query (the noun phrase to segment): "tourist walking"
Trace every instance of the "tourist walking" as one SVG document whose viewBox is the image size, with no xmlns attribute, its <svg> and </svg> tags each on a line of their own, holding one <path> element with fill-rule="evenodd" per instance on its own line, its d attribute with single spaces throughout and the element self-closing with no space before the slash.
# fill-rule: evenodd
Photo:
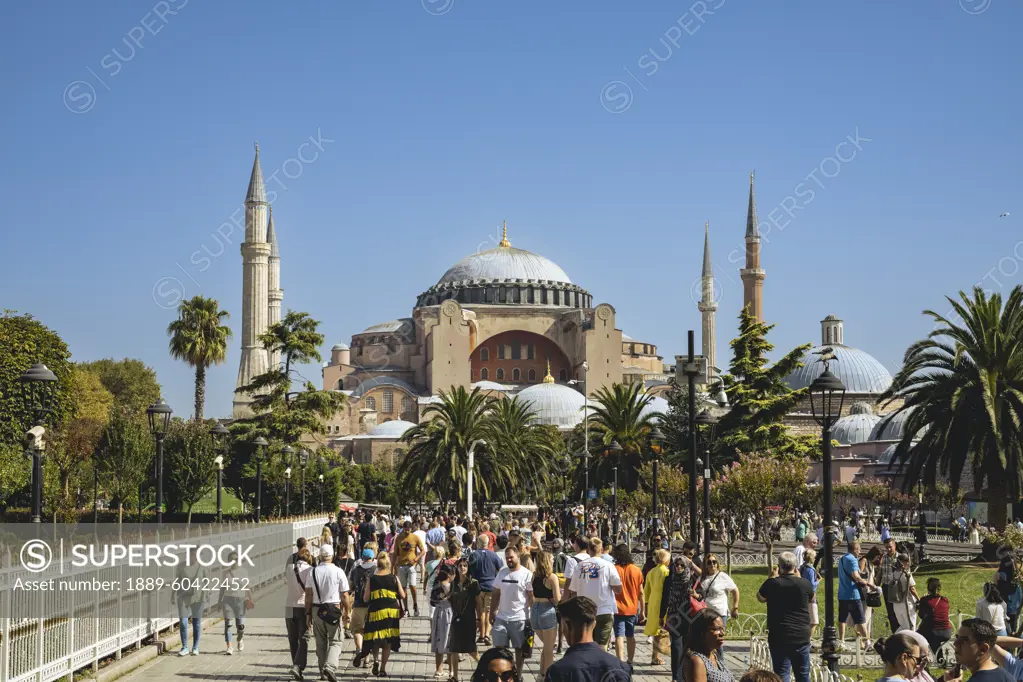
<svg viewBox="0 0 1023 682">
<path fill-rule="evenodd" d="M 435 657 L 435 678 L 439 680 L 444 679 L 443 666 L 446 659 L 449 663 L 450 679 L 456 679 L 455 672 L 455 663 L 457 655 L 449 657 L 448 643 L 452 618 L 452 609 L 450 598 L 452 591 L 453 571 L 450 566 L 442 565 L 434 581 L 434 585 L 430 594 L 430 604 L 433 609 L 430 632 L 430 649 Z"/>
<path fill-rule="evenodd" d="M 222 615 L 224 623 L 224 633 L 227 655 L 232 655 L 232 621 L 237 631 L 237 651 L 242 652 L 244 648 L 244 623 L 246 608 L 250 596 L 248 572 L 244 566 L 237 566 L 237 552 L 231 552 L 228 556 L 229 567 L 224 575 L 225 583 L 221 591 L 221 597 Z"/>
<path fill-rule="evenodd" d="M 392 566 L 389 556 L 382 552 L 377 560 L 377 569 L 364 587 L 363 598 L 368 605 L 366 626 L 363 638 L 362 656 L 373 653 L 374 659 L 372 671 L 374 675 L 386 676 L 386 666 L 391 652 L 400 650 L 400 600 L 404 600 L 404 592 L 396 577 L 392 572 Z M 379 659 L 376 652 L 380 652 Z"/>
<path fill-rule="evenodd" d="M 175 572 L 175 581 L 180 587 L 171 592 L 171 603 L 176 605 L 179 619 L 179 630 L 181 645 L 179 656 L 185 656 L 191 653 L 194 657 L 199 655 L 199 643 L 202 630 L 202 619 L 205 603 L 205 592 L 202 588 L 204 572 L 201 566 L 191 567 L 185 567 L 185 561 L 180 561 Z M 188 644 L 188 635 L 190 622 L 192 627 L 192 645 L 190 650 Z"/>
<path fill-rule="evenodd" d="M 920 601 L 918 607 L 920 622 L 918 631 L 927 641 L 930 649 L 940 657 L 942 645 L 952 637 L 953 632 L 949 616 L 950 601 L 940 593 L 942 586 L 939 578 L 930 578 L 927 582 L 927 594 Z M 938 663 L 945 663 L 942 659 Z"/>
<path fill-rule="evenodd" d="M 847 544 L 848 552 L 839 560 L 838 569 L 839 586 L 838 595 L 839 610 L 838 619 L 838 637 L 840 642 L 844 641 L 845 630 L 847 621 L 851 620 L 858 635 L 866 641 L 867 637 L 865 625 L 865 615 L 862 598 L 862 593 L 868 589 L 868 585 L 859 572 L 860 567 L 859 563 L 860 545 L 858 541 L 854 541 Z M 869 645 L 864 641 L 864 649 Z"/>
<path fill-rule="evenodd" d="M 434 548 L 434 558 L 426 563 L 425 595 L 430 595 L 435 584 L 440 565 L 446 565 L 446 558 L 447 554 L 445 546 L 441 545 Z M 434 607 L 429 605 L 428 617 L 432 619 Z"/>
<path fill-rule="evenodd" d="M 321 675 L 326 677 L 330 682 L 336 682 L 336 670 L 339 664 L 342 645 L 341 626 L 341 595 L 349 589 L 347 578 L 343 571 L 332 562 L 334 552 L 332 544 L 322 544 L 319 549 L 319 563 L 310 570 L 310 586 L 306 588 L 307 625 L 311 626 L 315 640 L 318 666 Z"/>
<path fill-rule="evenodd" d="M 630 682 L 631 674 L 626 664 L 606 652 L 602 646 L 595 642 L 593 634 L 597 618 L 597 606 L 590 598 L 577 596 L 569 599 L 562 603 L 559 610 L 569 646 L 562 658 L 546 669 L 545 682 Z"/>
<path fill-rule="evenodd" d="M 898 554 L 899 570 L 896 574 L 891 590 L 894 598 L 894 609 L 898 625 L 896 632 L 906 630 L 914 630 L 916 626 L 916 605 L 919 600 L 919 596 L 917 592 L 915 579 L 912 574 L 909 555 L 905 553 Z"/>
<path fill-rule="evenodd" d="M 417 535 L 413 533 L 411 521 L 404 521 L 401 532 L 394 540 L 394 553 L 398 568 L 398 578 L 407 595 L 404 604 L 405 613 L 409 611 L 407 600 L 409 594 L 413 603 L 414 616 L 419 617 L 419 607 L 417 599 L 417 584 L 419 579 L 418 570 L 421 558 L 425 553 L 425 546 Z"/>
<path fill-rule="evenodd" d="M 695 572 L 693 561 L 684 555 L 680 555 L 672 562 L 669 575 L 664 580 L 659 617 L 661 627 L 666 630 L 670 639 L 670 648 L 672 680 L 679 680 L 688 634 L 688 629 L 693 613 L 691 600 L 694 595 L 695 586 L 699 578 Z"/>
<path fill-rule="evenodd" d="M 573 571 L 573 576 L 567 587 L 568 597 L 577 596 L 589 597 L 597 606 L 596 626 L 593 637 L 599 646 L 606 647 L 610 641 L 614 627 L 614 616 L 617 611 L 616 595 L 622 591 L 622 581 L 615 567 L 601 556 L 603 552 L 603 542 L 594 536 L 588 543 L 588 559 L 579 562 Z"/>
<path fill-rule="evenodd" d="M 990 623 L 998 636 L 1007 636 L 1005 604 L 995 585 L 991 583 L 984 583 L 983 588 L 983 597 L 976 602 L 976 617 Z"/>
<path fill-rule="evenodd" d="M 290 556 L 285 566 L 284 578 L 287 591 L 285 621 L 292 665 L 290 673 L 297 680 L 301 680 L 307 664 L 309 632 L 306 610 L 306 588 L 309 584 L 312 565 L 313 561 L 305 538 L 299 538 L 296 543 L 297 551 Z"/>
<path fill-rule="evenodd" d="M 355 652 L 352 664 L 354 668 L 365 667 L 365 658 L 362 653 L 363 642 L 368 612 L 368 602 L 365 598 L 365 587 L 377 568 L 377 563 L 375 557 L 376 543 L 370 542 L 363 548 L 360 562 L 356 566 L 349 581 L 353 598 L 353 605 L 350 626 L 354 642 Z"/>
<path fill-rule="evenodd" d="M 470 575 L 468 559 L 463 557 L 456 562 L 454 569 L 454 576 L 451 582 L 451 593 L 449 600 L 451 607 L 451 621 L 447 648 L 451 656 L 452 678 L 457 681 L 459 677 L 459 661 L 462 655 L 467 654 L 474 659 L 478 659 L 476 640 L 477 625 L 479 621 L 477 612 L 480 589 L 478 581 Z"/>
<path fill-rule="evenodd" d="M 809 604 L 814 598 L 814 591 L 809 582 L 796 574 L 795 558 L 792 552 L 783 552 L 778 559 L 778 566 L 772 571 L 772 575 L 760 587 L 757 597 L 758 601 L 767 605 L 768 646 L 771 654 L 773 670 L 786 682 L 793 678 L 798 682 L 810 682 L 810 629 Z"/>
<path fill-rule="evenodd" d="M 697 614 L 690 626 L 690 641 L 683 667 L 684 679 L 688 682 L 733 682 L 734 678 L 725 665 L 721 653 L 725 635 L 725 623 L 721 614 L 709 606 Z"/>
<path fill-rule="evenodd" d="M 821 577 L 815 567 L 816 555 L 816 551 L 811 548 L 803 552 L 803 562 L 799 569 L 799 575 L 810 583 L 812 590 L 816 593 Z M 816 628 L 819 623 L 818 599 L 814 598 L 809 605 L 811 633 L 811 639 L 815 639 Z"/>
<path fill-rule="evenodd" d="M 661 622 L 663 591 L 664 582 L 669 574 L 670 553 L 666 550 L 659 548 L 653 551 L 654 561 L 654 567 L 645 574 L 643 591 L 644 611 L 647 615 L 647 620 L 644 630 L 644 635 L 651 637 L 657 636 L 661 629 Z M 663 665 L 663 661 L 658 654 L 656 647 L 651 647 L 651 665 Z"/>
<path fill-rule="evenodd" d="M 549 666 L 553 663 L 558 629 L 558 622 L 556 606 L 561 600 L 560 581 L 554 570 L 552 553 L 545 551 L 540 551 L 536 560 L 536 568 L 529 589 L 532 594 L 532 603 L 530 615 L 530 624 L 543 646 L 540 659 L 540 676 L 544 675 Z"/>
<path fill-rule="evenodd" d="M 502 562 L 496 553 L 490 549 L 492 534 L 484 532 L 477 539 L 477 548 L 473 554 L 473 560 L 470 566 L 470 573 L 477 582 L 479 587 L 477 610 L 479 614 L 478 626 L 479 634 L 477 642 L 489 646 L 490 642 L 490 630 L 491 624 L 489 619 L 494 582 L 502 566 Z"/>
<path fill-rule="evenodd" d="M 896 575 L 900 568 L 898 558 L 895 539 L 888 537 L 883 543 L 884 552 L 880 560 L 878 580 L 881 587 L 885 603 L 887 616 L 891 632 L 896 632 L 899 626 L 897 617 L 894 608 L 894 603 L 891 596 L 891 588 L 896 579 Z"/>
<path fill-rule="evenodd" d="M 510 546 L 505 551 L 506 566 L 500 570 L 495 581 L 491 610 L 493 645 L 500 647 L 511 647 L 515 649 L 517 669 L 521 670 L 524 657 L 525 628 L 532 601 L 532 594 L 529 590 L 533 576 L 532 572 L 522 566 L 518 551 Z"/>
<path fill-rule="evenodd" d="M 332 563 L 342 570 L 345 574 L 351 588 L 353 572 L 357 564 L 356 559 L 350 555 L 351 546 L 344 535 L 334 539 L 335 555 Z M 345 639 L 351 639 L 351 621 L 353 606 L 353 595 L 350 589 L 341 595 L 343 635 Z"/>
<path fill-rule="evenodd" d="M 618 544 L 614 550 L 615 567 L 622 585 L 621 591 L 615 594 L 617 608 L 613 623 L 617 658 L 626 662 L 631 672 L 633 668 L 636 646 L 635 633 L 636 624 L 643 618 L 643 603 L 644 581 L 642 571 L 633 564 L 631 552 L 627 544 Z"/>
</svg>

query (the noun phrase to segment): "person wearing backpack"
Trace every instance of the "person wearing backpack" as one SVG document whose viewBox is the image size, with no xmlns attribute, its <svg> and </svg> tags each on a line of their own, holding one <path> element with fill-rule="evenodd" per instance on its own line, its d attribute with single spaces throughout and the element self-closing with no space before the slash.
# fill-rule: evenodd
<svg viewBox="0 0 1023 682">
<path fill-rule="evenodd" d="M 502 562 L 496 553 L 489 548 L 490 536 L 486 534 L 482 534 L 476 539 L 477 549 L 472 552 L 469 564 L 470 575 L 478 582 L 480 591 L 476 598 L 479 615 L 478 624 L 479 634 L 477 642 L 489 646 L 491 624 L 489 618 L 494 581 L 502 566 Z"/>
<path fill-rule="evenodd" d="M 307 663 L 309 633 L 307 625 L 305 598 L 313 561 L 305 538 L 299 538 L 296 544 L 298 550 L 290 556 L 286 564 L 284 576 L 287 589 L 286 626 L 292 663 L 291 670 L 292 677 L 297 680 L 301 680 Z"/>
<path fill-rule="evenodd" d="M 342 611 L 341 607 L 342 595 L 349 590 L 348 580 L 344 572 L 332 562 L 334 553 L 332 544 L 323 544 L 319 549 L 319 563 L 310 572 L 309 584 L 306 588 L 306 612 L 307 624 L 313 631 L 316 644 L 317 661 L 321 675 L 326 677 L 329 682 L 337 682 L 336 670 L 339 664 L 342 645 L 341 630 Z"/>
<path fill-rule="evenodd" d="M 368 609 L 368 604 L 364 598 L 364 587 L 369 578 L 377 570 L 377 562 L 375 558 L 375 543 L 367 543 L 362 552 L 362 557 L 353 570 L 350 582 L 354 599 L 350 626 L 355 646 L 355 655 L 352 662 L 353 667 L 358 668 L 365 666 L 365 660 L 361 653 Z"/>
</svg>

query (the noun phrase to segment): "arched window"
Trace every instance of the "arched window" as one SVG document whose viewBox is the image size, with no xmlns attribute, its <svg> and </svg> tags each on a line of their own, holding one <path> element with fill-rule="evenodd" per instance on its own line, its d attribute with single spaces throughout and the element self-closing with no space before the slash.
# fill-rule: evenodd
<svg viewBox="0 0 1023 682">
<path fill-rule="evenodd" d="M 503 368 L 498 368 L 496 373 L 496 377 L 498 381 L 500 381 L 504 379 L 504 372 Z"/>
<path fill-rule="evenodd" d="M 402 397 L 401 404 L 401 412 L 406 413 L 411 412 L 413 409 L 412 399 L 406 395 Z"/>
<path fill-rule="evenodd" d="M 481 348 L 480 355 L 481 362 L 482 361 L 488 361 L 489 359 L 489 352 L 488 348 L 483 347 L 485 348 Z"/>
<path fill-rule="evenodd" d="M 559 373 L 559 380 L 564 381 L 568 380 L 567 379 L 567 373 L 566 369 L 561 369 Z"/>
<path fill-rule="evenodd" d="M 383 410 L 382 410 L 385 414 L 389 414 L 393 413 L 394 409 L 394 394 L 392 390 L 387 390 L 383 392 Z"/>
<path fill-rule="evenodd" d="M 519 382 L 520 378 L 520 372 L 519 368 L 514 368 L 513 371 L 513 381 Z"/>
<path fill-rule="evenodd" d="M 531 368 L 528 372 L 528 379 L 531 383 L 536 381 L 536 370 Z"/>
<path fill-rule="evenodd" d="M 378 409 L 377 408 L 376 401 L 374 397 L 367 397 L 365 400 L 366 408 L 374 410 Z"/>
<path fill-rule="evenodd" d="M 486 368 L 482 368 L 480 372 L 480 377 L 481 381 L 485 381 L 488 380 L 488 369 Z"/>
</svg>

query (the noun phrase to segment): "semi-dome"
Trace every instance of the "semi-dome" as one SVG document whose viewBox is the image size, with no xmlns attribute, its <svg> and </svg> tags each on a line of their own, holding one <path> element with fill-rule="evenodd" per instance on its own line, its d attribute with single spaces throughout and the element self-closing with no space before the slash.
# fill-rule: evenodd
<svg viewBox="0 0 1023 682">
<path fill-rule="evenodd" d="M 583 421 L 585 397 L 578 391 L 565 385 L 555 383 L 545 382 L 530 386 L 516 395 L 523 402 L 529 404 L 531 409 L 535 414 L 538 423 L 556 426 L 560 428 L 569 429 Z"/>
<path fill-rule="evenodd" d="M 405 432 L 418 425 L 412 422 L 401 420 L 392 420 L 380 424 L 372 428 L 367 435 L 371 436 L 393 438 L 398 439 L 402 437 Z"/>
<path fill-rule="evenodd" d="M 875 425 L 881 420 L 880 416 L 874 414 L 869 404 L 860 402 L 853 405 L 849 414 L 837 420 L 832 428 L 832 438 L 843 445 L 851 445 L 870 441 L 870 436 Z"/>
<path fill-rule="evenodd" d="M 483 391 L 493 391 L 506 392 L 510 390 L 508 386 L 495 382 L 487 380 L 482 380 L 472 384 L 473 389 L 479 389 Z"/>
</svg>

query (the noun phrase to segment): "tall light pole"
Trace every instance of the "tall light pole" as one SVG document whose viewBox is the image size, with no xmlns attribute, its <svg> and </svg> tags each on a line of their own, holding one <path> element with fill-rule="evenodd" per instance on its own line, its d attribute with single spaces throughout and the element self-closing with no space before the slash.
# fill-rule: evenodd
<svg viewBox="0 0 1023 682">
<path fill-rule="evenodd" d="M 584 403 L 583 409 L 584 413 L 584 450 L 585 486 L 583 493 L 583 523 L 584 533 L 588 526 L 589 477 L 589 464 L 590 456 L 588 444 L 588 428 L 589 422 L 588 399 L 588 371 L 589 367 L 587 362 L 582 362 L 582 368 L 584 373 L 584 377 L 581 381 L 583 387 Z M 570 380 L 568 384 L 578 385 L 581 380 Z"/>
<path fill-rule="evenodd" d="M 828 368 L 828 361 L 824 361 L 824 370 L 809 386 L 812 413 L 815 420 L 822 428 L 822 439 L 823 461 L 822 465 L 824 517 L 823 522 L 824 542 L 825 592 L 825 625 L 821 650 L 823 661 L 832 673 L 837 673 L 839 660 L 837 634 L 835 622 L 833 543 L 832 514 L 833 513 L 831 428 L 840 416 L 846 388 L 838 377 L 831 373 Z"/>
<path fill-rule="evenodd" d="M 215 462 L 217 470 L 217 483 L 216 500 L 217 520 L 218 524 L 223 522 L 222 499 L 223 475 L 224 455 L 227 451 L 227 438 L 230 432 L 219 420 L 216 425 L 210 429 L 210 433 L 214 439 L 215 447 L 219 441 L 223 451 L 216 457 Z"/>
<path fill-rule="evenodd" d="M 290 516 L 290 490 L 291 468 L 292 455 L 296 452 L 291 446 L 286 445 L 281 449 L 282 461 L 285 466 L 285 511 L 283 516 L 287 517 Z"/>
<path fill-rule="evenodd" d="M 696 418 L 695 423 L 698 428 L 702 427 L 704 435 L 705 458 L 702 462 L 703 468 L 703 514 L 704 536 L 704 557 L 710 552 L 711 540 L 710 498 L 711 460 L 711 451 L 714 441 L 718 420 L 710 411 L 705 409 Z"/>
<path fill-rule="evenodd" d="M 324 509 L 324 474 L 319 474 L 318 478 L 319 486 L 319 499 L 320 497 L 319 510 L 322 515 Z"/>
<path fill-rule="evenodd" d="M 255 519 L 256 523 L 260 523 L 261 519 L 261 500 L 262 478 L 262 465 L 268 443 L 266 439 L 261 436 L 252 441 L 256 449 L 255 455 L 256 465 L 256 490 Z"/>
<path fill-rule="evenodd" d="M 567 502 L 568 482 L 569 472 L 572 465 L 572 460 L 566 452 L 559 460 L 559 464 L 561 468 L 563 481 L 562 509 L 561 514 L 561 535 L 567 539 L 567 529 L 568 507 Z"/>
<path fill-rule="evenodd" d="M 694 330 L 688 330 L 688 337 L 687 360 L 683 366 L 683 372 L 687 376 L 688 386 L 688 418 L 690 442 L 689 453 L 689 514 L 690 540 L 696 544 L 698 554 L 700 543 L 697 514 L 697 491 L 696 487 L 697 465 L 697 431 L 695 427 L 696 414 L 695 403 L 696 393 L 695 389 L 696 379 L 700 372 L 700 366 L 695 357 L 695 345 Z"/>
<path fill-rule="evenodd" d="M 652 526 L 651 538 L 658 532 L 660 527 L 659 506 L 659 484 L 658 480 L 659 468 L 659 462 L 662 450 L 664 435 L 659 428 L 655 425 L 648 434 L 650 451 L 652 455 L 653 463 Z"/>
<path fill-rule="evenodd" d="M 612 497 L 612 544 L 616 546 L 618 536 L 619 526 L 619 522 L 617 500 L 618 476 L 618 470 L 621 454 L 623 450 L 622 446 L 615 440 L 605 448 L 606 452 L 614 457 Z"/>
<path fill-rule="evenodd" d="M 158 525 L 163 523 L 163 441 L 169 426 L 173 410 L 162 398 L 146 409 L 150 430 L 155 439 L 156 495 L 156 521 Z"/>
<path fill-rule="evenodd" d="M 467 475 L 467 519 L 472 519 L 473 505 L 473 497 L 474 455 L 476 447 L 480 445 L 484 446 L 488 445 L 484 439 L 478 439 L 472 442 L 468 450 Z"/>
<path fill-rule="evenodd" d="M 33 460 L 32 477 L 32 523 L 41 523 L 42 509 L 42 459 L 44 451 L 44 442 L 42 438 L 41 429 L 53 406 L 58 381 L 57 376 L 42 363 L 36 363 L 19 377 L 24 408 L 28 412 L 32 414 L 34 425 L 32 431 L 41 434 L 30 442 L 31 455 Z"/>
<path fill-rule="evenodd" d="M 302 507 L 302 514 L 306 515 L 306 469 L 310 454 L 308 450 L 302 449 L 299 454 L 301 470 L 301 481 L 302 493 L 301 497 Z"/>
</svg>

